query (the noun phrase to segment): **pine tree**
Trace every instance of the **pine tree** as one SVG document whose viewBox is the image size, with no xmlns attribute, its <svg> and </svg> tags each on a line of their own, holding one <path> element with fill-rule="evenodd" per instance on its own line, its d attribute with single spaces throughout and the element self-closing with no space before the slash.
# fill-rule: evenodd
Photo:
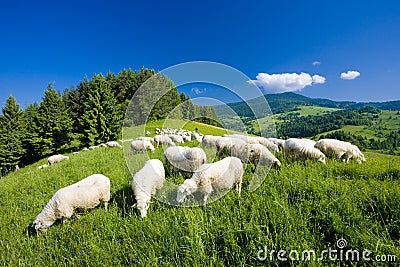
<svg viewBox="0 0 400 267">
<path fill-rule="evenodd" d="M 67 145 L 69 141 L 69 136 L 72 130 L 72 121 L 69 116 L 68 112 L 63 101 L 58 93 L 53 89 L 52 84 L 49 84 L 47 90 L 45 91 L 43 100 L 40 105 L 38 111 L 38 122 L 40 130 L 40 135 L 43 139 L 42 140 L 42 148 L 44 153 L 58 151 L 62 148 L 63 145 Z"/>
<path fill-rule="evenodd" d="M 45 148 L 43 146 L 43 139 L 41 136 L 41 132 L 39 126 L 39 104 L 35 103 L 28 106 L 25 110 L 23 114 L 22 122 L 23 126 L 23 133 L 22 143 L 23 147 L 26 152 L 21 159 L 24 164 L 29 164 L 34 162 L 40 158 Z"/>
<path fill-rule="evenodd" d="M 22 137 L 23 137 L 21 120 L 22 116 L 22 112 L 14 97 L 10 96 L 7 100 L 5 106 L 2 111 L 4 115 L 0 117 L 0 171 L 3 173 L 13 170 L 15 166 L 21 162 L 21 159 L 24 153 L 24 150 L 22 146 Z"/>
<path fill-rule="evenodd" d="M 85 104 L 85 111 L 81 120 L 81 124 L 84 131 L 84 138 L 83 142 L 86 144 L 93 145 L 117 139 L 120 135 L 121 131 L 121 121 L 122 117 L 119 106 L 109 85 L 105 78 L 101 75 L 95 75 L 90 82 L 89 87 L 90 89 L 88 94 L 88 98 Z"/>
</svg>

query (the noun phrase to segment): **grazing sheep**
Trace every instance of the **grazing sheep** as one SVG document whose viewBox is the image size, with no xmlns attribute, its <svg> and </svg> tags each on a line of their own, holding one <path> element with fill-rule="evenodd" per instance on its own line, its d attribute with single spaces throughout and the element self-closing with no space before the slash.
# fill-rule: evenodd
<svg viewBox="0 0 400 267">
<path fill-rule="evenodd" d="M 38 169 L 43 169 L 48 167 L 49 165 L 48 164 L 44 164 L 40 166 L 39 165 Z"/>
<path fill-rule="evenodd" d="M 89 150 L 92 150 L 100 148 L 100 146 L 91 146 L 90 145 Z"/>
<path fill-rule="evenodd" d="M 184 143 L 183 137 L 179 135 L 175 134 L 171 134 L 169 135 L 168 135 L 174 143 Z"/>
<path fill-rule="evenodd" d="M 208 135 L 204 135 L 202 139 L 202 146 L 205 147 L 215 147 L 216 143 L 216 140 L 220 137 L 218 136 Z"/>
<path fill-rule="evenodd" d="M 157 135 L 154 137 L 154 141 L 157 147 L 162 144 L 168 145 L 171 146 L 175 146 L 175 144 L 170 137 L 169 137 L 165 135 Z"/>
<path fill-rule="evenodd" d="M 162 187 L 165 180 L 165 172 L 164 167 L 161 161 L 157 159 L 153 159 L 147 161 L 142 169 L 140 170 L 134 175 L 132 183 L 132 187 L 137 203 L 133 206 L 136 206 L 140 211 L 142 219 L 147 216 L 147 212 L 151 198 Z"/>
<path fill-rule="evenodd" d="M 76 183 L 58 190 L 53 196 L 44 208 L 36 218 L 32 225 L 33 228 L 37 231 L 44 231 L 58 219 L 62 219 L 63 224 L 65 219 L 69 218 L 74 214 L 76 209 L 84 209 L 96 207 L 100 202 L 104 202 L 105 209 L 107 210 L 108 202 L 110 198 L 110 179 L 101 174 L 94 174 Z"/>
<path fill-rule="evenodd" d="M 188 172 L 193 172 L 199 168 L 202 165 L 206 163 L 206 155 L 203 149 L 197 147 L 193 148 L 180 146 L 176 146 L 174 147 L 170 147 L 165 150 L 164 154 L 166 163 L 169 162 L 174 168 Z"/>
<path fill-rule="evenodd" d="M 313 146 L 318 149 L 324 153 L 327 157 L 332 158 L 343 159 L 347 164 L 350 159 L 354 159 L 359 164 L 366 161 L 365 157 L 358 147 L 348 142 L 338 140 L 334 139 L 321 139 Z"/>
<path fill-rule="evenodd" d="M 197 133 L 191 133 L 191 138 L 196 140 L 200 142 L 202 142 L 203 136 Z"/>
<path fill-rule="evenodd" d="M 288 155 L 294 156 L 303 159 L 311 159 L 316 160 L 325 164 L 325 155 L 319 150 L 314 147 L 315 141 L 311 140 L 305 139 L 290 138 L 285 141 L 283 152 Z"/>
<path fill-rule="evenodd" d="M 249 159 L 249 144 L 243 140 L 235 138 L 232 138 L 232 144 L 231 151 L 231 155 L 238 158 L 244 163 L 248 163 Z"/>
<path fill-rule="evenodd" d="M 235 157 L 227 157 L 222 160 L 211 164 L 204 164 L 193 174 L 192 178 L 186 180 L 178 187 L 177 194 L 177 203 L 183 203 L 187 196 L 197 192 L 203 193 L 203 204 L 206 205 L 209 195 L 215 190 L 231 189 L 235 186 L 238 193 L 240 196 L 242 182 L 242 178 L 244 171 L 241 161 Z"/>
<path fill-rule="evenodd" d="M 55 163 L 61 162 L 61 161 L 65 160 L 69 160 L 69 158 L 70 157 L 66 156 L 60 154 L 58 155 L 54 155 L 49 157 L 48 160 L 48 164 L 51 165 Z"/>
<path fill-rule="evenodd" d="M 72 154 L 74 155 L 78 155 L 80 153 L 78 152 L 73 152 Z"/>
<path fill-rule="evenodd" d="M 122 147 L 118 142 L 114 141 L 110 141 L 105 144 L 105 145 L 112 148 L 114 147 L 118 148 L 122 148 Z"/>
<path fill-rule="evenodd" d="M 258 165 L 265 166 L 270 166 L 280 168 L 281 166 L 281 162 L 264 146 L 260 144 L 249 144 L 249 162 L 253 163 L 255 165 L 260 164 Z"/>
<path fill-rule="evenodd" d="M 131 149 L 134 153 L 143 151 L 150 150 L 153 152 L 155 151 L 155 149 L 153 145 L 148 141 L 142 140 L 135 140 L 131 142 Z"/>
<path fill-rule="evenodd" d="M 90 149 L 86 148 L 83 148 L 82 151 L 88 151 Z"/>
<path fill-rule="evenodd" d="M 106 147 L 107 145 L 103 143 L 102 143 L 98 146 L 101 147 Z"/>
<path fill-rule="evenodd" d="M 184 142 L 190 142 L 192 140 L 191 135 L 183 134 L 182 137 Z"/>
<path fill-rule="evenodd" d="M 272 152 L 278 152 L 279 150 L 278 146 L 266 138 L 262 137 L 247 136 L 239 134 L 234 134 L 230 135 L 227 135 L 233 138 L 237 138 L 242 140 L 250 144 L 260 144 L 264 146 Z"/>
<path fill-rule="evenodd" d="M 234 143 L 237 142 L 242 143 L 242 140 L 227 136 L 222 136 L 224 137 L 219 137 L 216 141 L 217 154 L 220 155 L 231 156 L 231 150 Z"/>
<path fill-rule="evenodd" d="M 284 146 L 285 140 L 277 138 L 267 138 L 268 140 L 272 142 L 276 145 L 277 145 L 280 151 L 282 151 Z"/>
</svg>

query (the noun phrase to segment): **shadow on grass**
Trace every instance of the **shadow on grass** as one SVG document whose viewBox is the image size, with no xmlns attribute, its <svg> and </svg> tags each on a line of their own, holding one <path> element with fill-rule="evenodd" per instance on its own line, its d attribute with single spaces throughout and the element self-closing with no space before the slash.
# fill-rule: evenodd
<svg viewBox="0 0 400 267">
<path fill-rule="evenodd" d="M 126 185 L 126 186 L 116 192 L 112 197 L 110 201 L 111 206 L 115 203 L 118 208 L 121 215 L 124 218 L 133 213 L 138 214 L 139 216 L 139 211 L 135 208 L 133 206 L 136 202 L 135 198 L 133 194 L 132 187 Z"/>
</svg>

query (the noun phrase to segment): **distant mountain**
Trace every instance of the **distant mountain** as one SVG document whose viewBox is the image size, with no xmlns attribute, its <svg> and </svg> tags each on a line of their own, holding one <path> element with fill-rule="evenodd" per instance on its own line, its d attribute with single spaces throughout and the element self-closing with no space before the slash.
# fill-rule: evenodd
<svg viewBox="0 0 400 267">
<path fill-rule="evenodd" d="M 335 101 L 327 99 L 311 98 L 290 92 L 275 94 L 266 94 L 264 96 L 267 101 L 273 114 L 295 111 L 300 106 L 317 106 L 334 108 L 349 109 L 359 108 L 369 106 L 384 110 L 400 110 L 400 101 L 376 102 L 364 102 L 342 101 Z M 227 104 L 240 116 L 243 117 L 254 117 L 253 113 L 247 103 L 256 108 L 258 117 L 261 115 L 265 116 L 270 115 L 268 110 L 260 111 L 265 104 L 263 97 L 259 97 L 246 101 Z M 216 106 L 216 110 L 218 110 L 218 106 Z"/>
</svg>

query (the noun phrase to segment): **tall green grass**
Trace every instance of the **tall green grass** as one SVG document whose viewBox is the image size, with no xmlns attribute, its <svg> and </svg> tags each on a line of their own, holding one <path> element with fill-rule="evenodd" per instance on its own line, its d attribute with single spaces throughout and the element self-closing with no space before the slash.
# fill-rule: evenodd
<svg viewBox="0 0 400 267">
<path fill-rule="evenodd" d="M 265 247 L 269 250 L 313 249 L 319 251 L 333 247 L 339 238 L 347 239 L 349 249 L 370 249 L 375 254 L 391 254 L 400 256 L 399 232 L 400 212 L 400 157 L 366 153 L 367 162 L 361 165 L 328 160 L 326 165 L 311 161 L 301 162 L 279 156 L 283 166 L 280 170 L 270 170 L 262 186 L 251 194 L 246 189 L 252 174 L 247 170 L 244 177 L 244 189 L 239 197 L 234 189 L 222 198 L 204 207 L 182 208 L 168 205 L 155 200 L 151 203 L 147 218 L 142 219 L 136 209 L 131 207 L 134 202 L 131 186 L 132 177 L 126 166 L 123 150 L 119 149 L 102 148 L 97 150 L 82 152 L 65 161 L 42 170 L 37 169 L 45 160 L 12 173 L 0 180 L 0 265 L 6 266 L 220 266 L 288 265 L 292 262 L 281 262 L 276 259 L 262 262 L 257 259 L 257 252 Z M 80 212 L 64 225 L 58 224 L 50 227 L 46 235 L 28 236 L 27 228 L 55 192 L 60 188 L 75 182 L 93 173 L 102 173 L 111 179 L 111 200 L 107 213 L 102 207 Z M 324 260 L 323 262 L 294 262 L 302 266 L 340 265 L 336 262 Z M 161 148 L 149 154 L 149 158 L 163 158 Z M 142 162 L 131 163 L 131 168 L 138 170 L 142 167 Z M 369 265 L 367 261 L 358 265 Z"/>
</svg>

